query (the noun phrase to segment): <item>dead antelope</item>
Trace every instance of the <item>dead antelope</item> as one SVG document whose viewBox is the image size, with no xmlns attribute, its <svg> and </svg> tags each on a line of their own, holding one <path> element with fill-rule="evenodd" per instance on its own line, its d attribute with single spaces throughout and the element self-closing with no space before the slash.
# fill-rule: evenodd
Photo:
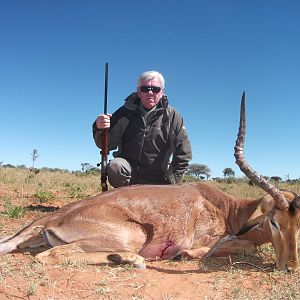
<svg viewBox="0 0 300 300">
<path fill-rule="evenodd" d="M 114 263 L 129 263 L 138 268 L 145 268 L 145 260 L 171 259 L 177 256 L 185 256 L 191 258 L 201 258 L 206 255 L 224 255 L 243 244 L 248 249 L 267 242 L 273 242 L 277 257 L 277 265 L 280 270 L 296 271 L 298 262 L 297 245 L 300 218 L 300 197 L 290 192 L 282 192 L 270 184 L 247 165 L 243 155 L 245 132 L 245 95 L 243 94 L 241 107 L 240 126 L 235 148 L 236 163 L 247 176 L 267 192 L 269 196 L 254 200 L 239 199 L 201 183 L 186 183 L 174 185 L 143 185 L 120 188 L 80 201 L 69 204 L 54 212 L 35 221 L 14 235 L 0 241 L 0 253 L 7 253 L 32 247 L 48 246 L 47 250 L 35 256 L 44 263 L 73 262 L 83 262 L 91 264 Z"/>
</svg>

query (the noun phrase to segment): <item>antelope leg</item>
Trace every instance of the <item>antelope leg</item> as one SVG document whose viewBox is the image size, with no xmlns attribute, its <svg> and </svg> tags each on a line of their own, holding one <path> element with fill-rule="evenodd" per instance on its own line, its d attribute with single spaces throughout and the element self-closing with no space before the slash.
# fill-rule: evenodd
<svg viewBox="0 0 300 300">
<path fill-rule="evenodd" d="M 189 249 L 183 250 L 180 254 L 181 256 L 193 259 L 200 259 L 204 257 L 204 256 L 208 257 L 212 256 L 223 257 L 230 255 L 234 255 L 242 253 L 255 253 L 256 249 L 255 245 L 251 241 L 245 240 L 241 240 L 235 237 L 230 236 L 226 236 L 226 237 L 222 239 L 218 242 L 211 248 L 203 246 L 198 247 L 193 249 Z"/>
<path fill-rule="evenodd" d="M 215 249 L 215 251 L 209 255 L 207 256 L 213 256 L 224 257 L 230 255 L 237 255 L 242 253 L 253 254 L 256 252 L 256 248 L 254 244 L 250 241 L 246 240 L 234 239 L 226 241 L 225 242 Z"/>
<path fill-rule="evenodd" d="M 93 265 L 100 264 L 114 263 L 119 264 L 130 264 L 139 269 L 143 269 L 146 267 L 145 263 L 144 258 L 137 254 L 132 252 L 124 251 L 106 251 L 86 252 L 83 250 L 84 246 L 84 242 L 81 241 L 68 244 L 62 245 L 57 246 L 36 255 L 36 258 L 40 261 L 45 264 L 69 263 L 76 264 L 81 263 Z"/>
</svg>

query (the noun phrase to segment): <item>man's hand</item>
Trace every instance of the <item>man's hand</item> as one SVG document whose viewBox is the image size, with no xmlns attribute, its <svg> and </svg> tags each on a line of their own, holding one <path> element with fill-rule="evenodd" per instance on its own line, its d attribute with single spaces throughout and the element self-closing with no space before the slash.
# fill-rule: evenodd
<svg viewBox="0 0 300 300">
<path fill-rule="evenodd" d="M 100 129 L 110 128 L 110 118 L 113 116 L 110 114 L 102 114 L 98 116 L 96 120 L 96 126 L 99 130 Z"/>
</svg>

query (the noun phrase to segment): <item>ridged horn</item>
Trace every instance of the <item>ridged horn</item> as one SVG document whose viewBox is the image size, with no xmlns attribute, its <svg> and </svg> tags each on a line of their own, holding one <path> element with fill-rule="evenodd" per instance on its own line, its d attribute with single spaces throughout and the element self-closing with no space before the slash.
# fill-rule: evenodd
<svg viewBox="0 0 300 300">
<path fill-rule="evenodd" d="M 273 197 L 275 205 L 278 209 L 283 210 L 288 208 L 289 204 L 283 195 L 277 187 L 269 183 L 266 179 L 251 168 L 245 160 L 244 155 L 244 147 L 246 127 L 245 101 L 245 92 L 243 92 L 241 103 L 239 131 L 237 137 L 236 143 L 234 148 L 235 152 L 234 154 L 236 161 L 236 163 L 239 167 L 242 172 L 254 183 L 255 183 Z"/>
</svg>

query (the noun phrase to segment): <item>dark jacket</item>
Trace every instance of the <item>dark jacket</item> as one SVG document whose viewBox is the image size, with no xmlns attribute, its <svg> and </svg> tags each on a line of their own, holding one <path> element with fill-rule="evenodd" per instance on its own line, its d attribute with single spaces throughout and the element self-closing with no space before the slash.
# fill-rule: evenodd
<svg viewBox="0 0 300 300">
<path fill-rule="evenodd" d="M 137 93 L 133 93 L 125 100 L 125 104 L 114 113 L 111 118 L 111 126 L 109 130 L 109 150 L 118 149 L 114 154 L 114 157 L 121 157 L 127 160 L 135 171 L 142 182 L 157 183 L 163 183 L 167 181 L 170 183 L 180 182 L 184 173 L 188 168 L 188 163 L 192 158 L 191 146 L 184 126 L 182 117 L 175 109 L 168 105 L 168 99 L 164 95 L 155 108 L 145 115 L 140 105 L 140 100 Z M 96 145 L 101 149 L 101 130 L 96 128 L 96 122 L 93 123 L 93 134 Z M 171 164 L 169 161 L 172 156 Z"/>
</svg>

